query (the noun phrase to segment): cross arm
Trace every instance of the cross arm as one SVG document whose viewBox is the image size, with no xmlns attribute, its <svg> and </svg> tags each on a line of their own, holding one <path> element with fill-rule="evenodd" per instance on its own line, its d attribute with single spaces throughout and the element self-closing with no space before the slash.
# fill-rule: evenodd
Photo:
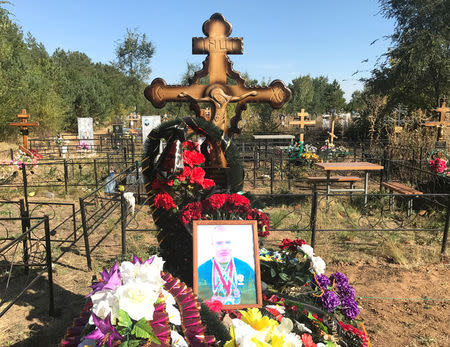
<svg viewBox="0 0 450 347">
<path fill-rule="evenodd" d="M 232 93 L 232 95 L 241 95 L 255 91 L 258 94 L 247 97 L 244 102 L 265 102 L 270 103 L 271 107 L 275 109 L 278 109 L 282 107 L 284 103 L 288 101 L 291 97 L 291 93 L 290 89 L 286 87 L 282 81 L 278 80 L 274 80 L 268 87 L 254 87 L 250 88 L 243 85 L 228 86 Z"/>
<path fill-rule="evenodd" d="M 450 122 L 442 122 L 438 121 L 434 121 L 432 122 L 424 122 L 425 126 L 442 126 L 440 125 L 450 126 Z"/>
<path fill-rule="evenodd" d="M 150 85 L 145 88 L 144 94 L 147 99 L 152 103 L 154 107 L 159 108 L 164 107 L 167 102 L 192 102 L 192 98 L 198 99 L 202 98 L 204 92 L 207 86 L 199 85 L 196 84 L 188 86 L 174 85 L 167 85 L 165 81 L 160 78 L 155 78 Z M 183 92 L 188 94 L 191 98 L 185 97 L 179 97 L 179 94 Z"/>
<path fill-rule="evenodd" d="M 9 123 L 10 126 L 14 126 L 27 127 L 39 126 L 39 123 L 37 122 L 13 122 Z"/>
</svg>

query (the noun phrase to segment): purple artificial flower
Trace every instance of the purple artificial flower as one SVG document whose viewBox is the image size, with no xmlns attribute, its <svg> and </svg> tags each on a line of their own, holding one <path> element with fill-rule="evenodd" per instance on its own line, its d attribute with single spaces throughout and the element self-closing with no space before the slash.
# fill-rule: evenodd
<svg viewBox="0 0 450 347">
<path fill-rule="evenodd" d="M 353 287 L 351 285 L 347 284 L 348 285 L 344 285 L 338 286 L 337 291 L 341 299 L 347 298 L 350 299 L 354 299 L 355 297 L 355 291 Z"/>
<path fill-rule="evenodd" d="M 87 297 L 88 297 L 101 290 L 112 290 L 116 288 L 122 284 L 121 282 L 118 263 L 116 262 L 112 268 L 108 272 L 104 267 L 101 274 L 102 279 L 99 282 L 95 283 L 90 286 L 93 290 Z"/>
<path fill-rule="evenodd" d="M 332 312 L 339 306 L 340 302 L 339 296 L 335 293 L 333 291 L 325 290 L 323 295 L 320 297 L 322 305 L 324 309 L 330 312 Z"/>
<path fill-rule="evenodd" d="M 349 298 L 343 298 L 341 304 L 341 310 L 344 315 L 348 318 L 352 320 L 356 318 L 359 314 L 360 312 L 356 302 L 353 299 Z"/>
<path fill-rule="evenodd" d="M 132 263 L 134 264 L 138 263 L 143 264 L 149 263 L 147 264 L 152 264 L 153 260 L 154 260 L 154 256 L 153 256 L 145 261 L 142 261 L 141 258 L 140 258 L 135 255 L 133 255 Z"/>
<path fill-rule="evenodd" d="M 345 274 L 338 272 L 334 272 L 330 277 L 330 279 L 335 281 L 335 284 L 339 287 L 343 286 L 348 285 L 348 280 Z"/>
<path fill-rule="evenodd" d="M 327 287 L 331 286 L 331 282 L 329 278 L 326 275 L 322 274 L 323 275 L 316 276 L 317 281 L 316 285 L 318 284 L 320 287 L 321 288 L 325 290 Z"/>
<path fill-rule="evenodd" d="M 90 334 L 85 337 L 87 339 L 101 340 L 101 346 L 106 345 L 107 347 L 111 347 L 114 342 L 118 340 L 122 340 L 122 336 L 118 333 L 116 329 L 111 323 L 111 312 L 106 317 L 104 321 L 98 317 L 93 313 L 92 315 L 95 324 L 97 328 Z"/>
</svg>

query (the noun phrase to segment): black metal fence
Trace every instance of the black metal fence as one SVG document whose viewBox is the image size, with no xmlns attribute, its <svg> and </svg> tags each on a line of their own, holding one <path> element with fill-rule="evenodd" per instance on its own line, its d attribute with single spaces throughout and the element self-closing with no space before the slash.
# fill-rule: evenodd
<svg viewBox="0 0 450 347">
<path fill-rule="evenodd" d="M 123 192 L 126 191 L 134 193 L 138 204 L 142 199 L 141 197 L 143 189 L 143 181 L 138 163 L 136 162 L 106 181 L 95 190 L 87 195 L 79 199 L 81 215 L 81 220 L 86 253 L 86 259 L 88 267 L 92 269 L 91 254 L 112 231 L 114 226 L 121 222 L 122 227 L 126 221 L 126 214 L 124 214 L 124 209 Z M 112 215 L 119 206 L 121 213 L 111 226 L 105 230 L 94 233 L 104 221 Z M 111 184 L 120 189 L 110 189 Z"/>
<path fill-rule="evenodd" d="M 440 238 L 440 253 L 445 254 L 448 237 L 450 217 L 450 194 L 426 194 L 415 196 L 400 194 L 394 196 L 382 193 L 373 193 L 368 196 L 368 203 L 364 203 L 363 195 L 335 194 L 315 191 L 307 194 L 260 194 L 255 196 L 265 202 L 269 206 L 283 205 L 283 217 L 289 216 L 294 218 L 296 222 L 289 222 L 288 226 L 280 227 L 279 216 L 271 216 L 271 223 L 275 223 L 271 231 L 290 231 L 303 234 L 308 238 L 312 247 L 319 245 L 332 234 L 358 233 L 366 243 L 376 247 L 384 234 L 391 233 L 397 237 L 402 235 L 419 238 L 418 233 L 428 233 L 428 238 L 422 242 L 429 244 Z M 414 212 L 410 216 L 407 211 L 409 201 L 412 201 Z M 347 244 L 352 245 L 351 239 L 347 239 Z"/>
<path fill-rule="evenodd" d="M 47 272 L 49 305 L 49 315 L 54 316 L 54 303 L 52 261 L 50 228 L 48 215 L 41 218 L 35 217 L 22 217 L 0 218 L 0 223 L 5 222 L 21 222 L 22 232 L 17 235 L 8 235 L 0 237 L 0 255 L 1 287 L 0 318 L 4 315 L 21 297 L 37 280 Z M 22 200 L 21 205 L 24 213 L 24 204 Z"/>
</svg>

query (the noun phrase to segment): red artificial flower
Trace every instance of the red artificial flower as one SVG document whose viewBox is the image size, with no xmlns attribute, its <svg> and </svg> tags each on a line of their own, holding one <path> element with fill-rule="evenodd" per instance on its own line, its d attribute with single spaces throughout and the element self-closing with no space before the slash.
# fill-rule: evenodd
<svg viewBox="0 0 450 347">
<path fill-rule="evenodd" d="M 222 309 L 223 305 L 221 301 L 217 300 L 213 300 L 209 301 L 210 300 L 204 300 L 205 304 L 207 305 L 210 310 L 216 313 L 220 312 Z"/>
<path fill-rule="evenodd" d="M 238 207 L 243 207 L 248 208 L 250 203 L 249 199 L 242 195 L 234 193 L 229 196 L 228 201 L 229 202 L 235 206 Z"/>
<path fill-rule="evenodd" d="M 356 335 L 361 339 L 362 345 L 364 347 L 369 345 L 369 337 L 365 331 L 364 332 L 358 329 L 350 324 L 346 324 L 341 321 L 339 321 L 340 326 L 344 329 L 342 330 L 348 331 Z"/>
<path fill-rule="evenodd" d="M 187 150 L 183 152 L 183 161 L 185 165 L 189 165 L 191 167 L 195 167 L 193 166 L 199 165 L 205 162 L 205 159 L 203 155 L 199 152 L 194 150 L 192 151 Z"/>
<path fill-rule="evenodd" d="M 258 235 L 262 237 L 265 237 L 269 235 L 270 223 L 268 216 L 261 211 L 253 208 L 254 209 L 249 209 L 247 212 L 247 219 L 250 220 L 256 220 L 258 225 Z"/>
<path fill-rule="evenodd" d="M 211 188 L 215 186 L 215 184 L 214 180 L 210 179 L 204 179 L 202 184 L 201 184 L 203 189 L 207 189 Z"/>
<path fill-rule="evenodd" d="M 192 169 L 190 176 L 190 182 L 193 183 L 197 183 L 201 185 L 202 184 L 204 180 L 205 172 L 202 168 L 198 167 L 196 167 Z"/>
<path fill-rule="evenodd" d="M 278 298 L 274 293 L 270 298 L 269 298 L 266 300 L 272 303 L 274 303 L 278 302 L 279 299 Z"/>
<path fill-rule="evenodd" d="M 197 220 L 202 218 L 202 203 L 200 202 L 194 202 L 188 204 L 182 209 L 181 214 L 181 219 L 183 224 L 187 224 L 192 220 Z"/>
<path fill-rule="evenodd" d="M 166 192 L 162 192 L 157 194 L 154 200 L 154 206 L 158 208 L 162 208 L 166 210 L 169 210 L 173 208 L 176 208 L 176 205 L 173 200 L 171 196 Z"/>
<path fill-rule="evenodd" d="M 305 241 L 301 239 L 292 240 L 290 239 L 283 239 L 282 242 L 282 244 L 278 246 L 283 250 L 288 249 L 292 251 L 296 251 L 297 250 L 297 246 L 301 246 L 307 243 Z"/>
<path fill-rule="evenodd" d="M 227 200 L 229 196 L 228 194 L 214 194 L 207 199 L 207 206 L 208 204 L 210 208 L 214 210 L 219 209 L 222 207 Z"/>
<path fill-rule="evenodd" d="M 303 344 L 306 347 L 317 347 L 317 346 L 314 342 L 311 335 L 310 335 L 306 333 L 301 336 L 301 337 Z"/>
<path fill-rule="evenodd" d="M 175 178 L 177 179 L 181 182 L 185 181 L 188 176 L 189 176 L 191 172 L 191 168 L 188 166 L 184 166 L 184 169 L 182 173 Z"/>
</svg>

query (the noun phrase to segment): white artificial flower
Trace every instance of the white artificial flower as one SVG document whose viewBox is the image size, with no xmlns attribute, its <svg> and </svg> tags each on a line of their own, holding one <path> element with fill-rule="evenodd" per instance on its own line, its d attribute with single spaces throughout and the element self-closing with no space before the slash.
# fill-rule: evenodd
<svg viewBox="0 0 450 347">
<path fill-rule="evenodd" d="M 119 266 L 121 279 L 123 284 L 127 284 L 128 282 L 137 280 L 144 283 L 150 284 L 157 288 L 161 287 L 164 283 L 164 281 L 161 277 L 161 273 L 163 266 L 164 262 L 161 257 L 154 256 L 151 264 L 147 263 L 142 264 L 138 263 L 134 264 L 128 261 L 122 262 L 123 263 Z"/>
<path fill-rule="evenodd" d="M 93 304 L 92 308 L 92 312 L 98 317 L 103 320 L 104 320 L 109 313 L 111 313 L 111 323 L 114 324 L 116 323 L 116 320 L 119 314 L 119 310 L 118 299 L 115 291 L 107 290 L 99 291 L 95 293 L 91 296 L 92 304 Z M 91 315 L 89 322 L 91 324 L 95 324 Z"/>
<path fill-rule="evenodd" d="M 257 331 L 247 324 L 241 320 L 239 319 L 233 319 L 232 322 L 234 330 L 235 336 L 236 345 L 242 347 L 251 347 L 255 346 L 255 344 L 252 340 L 252 339 L 257 333 Z"/>
<path fill-rule="evenodd" d="M 171 330 L 171 346 L 178 347 L 188 347 L 188 345 L 183 336 L 178 333 L 177 331 Z"/>
<path fill-rule="evenodd" d="M 314 256 L 314 252 L 313 248 L 310 245 L 304 244 L 300 246 L 300 249 L 310 258 L 312 258 Z"/>
<path fill-rule="evenodd" d="M 163 289 L 162 288 L 162 292 L 166 306 L 166 311 L 169 317 L 170 324 L 171 323 L 175 325 L 181 325 L 181 317 L 180 312 L 175 306 L 176 302 L 174 298 L 170 293 Z"/>
<path fill-rule="evenodd" d="M 317 343 L 317 347 L 326 347 L 326 345 L 322 343 Z"/>
<path fill-rule="evenodd" d="M 323 259 L 319 256 L 313 256 L 311 259 L 312 267 L 314 271 L 317 275 L 321 275 L 324 274 L 326 266 L 326 264 Z"/>
<path fill-rule="evenodd" d="M 146 264 L 140 264 L 140 266 L 136 276 L 136 280 L 149 284 L 158 288 L 163 286 L 165 282 L 161 277 L 161 269 L 158 265 L 158 264 L 151 263 L 153 264 L 144 263 Z"/>
<path fill-rule="evenodd" d="M 135 279 L 137 274 L 139 270 L 140 265 L 139 263 L 135 264 L 129 261 L 125 261 L 120 264 L 119 268 L 120 272 L 120 276 L 123 284 L 125 284 Z"/>
<path fill-rule="evenodd" d="M 301 323 L 300 323 L 297 321 L 295 321 L 296 328 L 300 331 L 299 332 L 303 333 L 304 332 L 308 332 L 306 333 L 312 334 L 312 331 L 308 328 L 307 328 L 305 324 Z"/>
<path fill-rule="evenodd" d="M 274 334 L 279 335 L 286 335 L 292 331 L 293 327 L 293 321 L 288 318 L 283 317 L 279 325 L 275 326 L 274 329 Z"/>
<path fill-rule="evenodd" d="M 300 336 L 297 335 L 293 333 L 290 333 L 284 336 L 284 342 L 283 347 L 299 347 L 303 346 Z M 319 344 L 316 345 L 319 346 Z"/>
<path fill-rule="evenodd" d="M 139 281 L 130 281 L 117 289 L 117 292 L 119 300 L 119 308 L 127 312 L 130 317 L 138 322 L 141 318 L 145 318 L 148 321 L 153 318 L 154 309 L 154 305 L 160 293 L 160 288 L 153 288 L 153 286 L 147 284 Z"/>
</svg>

